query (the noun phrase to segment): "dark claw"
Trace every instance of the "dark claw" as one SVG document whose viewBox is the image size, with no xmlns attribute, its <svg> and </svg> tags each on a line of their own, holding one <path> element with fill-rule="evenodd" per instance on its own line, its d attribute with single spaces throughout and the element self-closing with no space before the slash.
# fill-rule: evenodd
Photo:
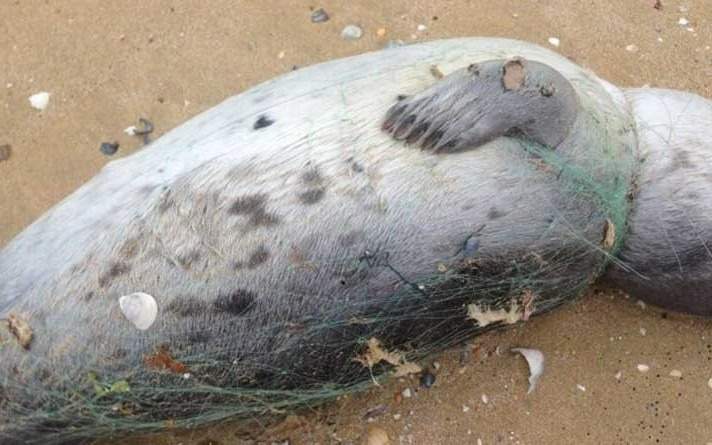
<svg viewBox="0 0 712 445">
<path fill-rule="evenodd" d="M 416 120 L 416 115 L 411 114 L 397 127 L 393 135 L 395 139 L 400 140 L 404 139 L 410 131 L 412 127 Z"/>
<path fill-rule="evenodd" d="M 441 130 L 435 130 L 429 135 L 425 139 L 422 144 L 423 149 L 427 150 L 431 150 L 435 148 L 444 134 Z"/>
<path fill-rule="evenodd" d="M 407 144 L 411 144 L 416 143 L 429 128 L 429 124 L 427 122 L 419 125 L 412 131 L 410 133 L 406 139 Z"/>
</svg>

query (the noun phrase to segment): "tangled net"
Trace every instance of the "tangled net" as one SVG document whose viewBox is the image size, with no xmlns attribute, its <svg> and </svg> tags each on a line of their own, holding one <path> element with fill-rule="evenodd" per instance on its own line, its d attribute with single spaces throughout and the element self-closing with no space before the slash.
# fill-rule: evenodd
<svg viewBox="0 0 712 445">
<path fill-rule="evenodd" d="M 0 438 L 3 443 L 60 443 L 113 435 L 156 431 L 168 427 L 190 427 L 229 418 L 280 414 L 329 401 L 341 395 L 367 388 L 374 379 L 419 371 L 417 363 L 425 357 L 466 340 L 486 330 L 527 319 L 532 314 L 545 312 L 580 295 L 614 258 L 626 229 L 630 190 L 636 165 L 631 140 L 632 125 L 629 118 L 614 107 L 595 102 L 585 92 L 586 82 L 578 84 L 584 111 L 576 124 L 581 140 L 565 154 L 522 140 L 518 142 L 523 159 L 534 160 L 560 184 L 560 197 L 550 204 L 563 222 L 540 236 L 543 241 L 530 250 L 501 252 L 497 255 L 479 256 L 477 236 L 465 240 L 458 261 L 437 266 L 437 272 L 406 277 L 389 261 L 395 251 L 373 250 L 351 258 L 319 258 L 320 262 L 338 264 L 346 277 L 381 276 L 397 284 L 389 294 L 344 299 L 340 304 L 319 306 L 297 299 L 280 320 L 250 313 L 242 317 L 255 317 L 248 332 L 219 318 L 209 326 L 188 324 L 173 332 L 155 332 L 149 340 L 136 334 L 134 351 L 107 350 L 102 343 L 88 343 L 80 354 L 81 363 L 63 362 L 61 369 L 40 355 L 26 354 L 22 360 L 24 372 L 4 367 L 0 376 Z M 235 337 L 249 335 L 257 346 L 248 350 L 235 350 Z M 12 338 L 2 336 L 0 348 L 15 350 L 24 353 Z M 24 327 L 21 320 L 7 320 L 8 325 L 21 340 Z M 112 329 L 110 325 L 95 327 L 99 330 Z"/>
</svg>

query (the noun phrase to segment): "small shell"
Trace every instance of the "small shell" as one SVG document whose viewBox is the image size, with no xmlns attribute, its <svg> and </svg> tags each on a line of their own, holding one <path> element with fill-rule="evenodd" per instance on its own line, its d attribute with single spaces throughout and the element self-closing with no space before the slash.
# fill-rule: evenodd
<svg viewBox="0 0 712 445">
<path fill-rule="evenodd" d="M 366 444 L 369 445 L 386 445 L 390 444 L 390 440 L 388 435 L 386 431 L 381 428 L 377 427 L 373 427 L 368 429 Z"/>
<path fill-rule="evenodd" d="M 50 93 L 46 92 L 39 92 L 29 97 L 29 101 L 32 107 L 38 110 L 44 110 L 47 106 L 49 102 L 50 97 Z"/>
<path fill-rule="evenodd" d="M 540 350 L 523 348 L 513 348 L 511 352 L 518 352 L 525 358 L 528 364 L 530 372 L 529 383 L 529 388 L 526 394 L 530 394 L 535 388 L 538 381 L 544 370 L 544 355 Z"/>
<path fill-rule="evenodd" d="M 158 306 L 153 296 L 142 292 L 138 292 L 132 294 L 126 295 L 119 298 L 119 303 L 121 310 L 124 315 L 134 326 L 140 330 L 147 330 L 153 324 L 156 319 L 158 311 Z"/>
</svg>

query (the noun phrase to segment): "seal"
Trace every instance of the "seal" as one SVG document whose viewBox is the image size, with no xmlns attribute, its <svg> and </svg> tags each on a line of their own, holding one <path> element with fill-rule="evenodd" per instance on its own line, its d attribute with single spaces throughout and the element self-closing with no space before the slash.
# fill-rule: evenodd
<svg viewBox="0 0 712 445">
<path fill-rule="evenodd" d="M 387 372 L 418 372 L 417 359 L 491 328 L 523 320 L 576 298 L 610 266 L 607 279 L 643 296 L 674 274 L 678 284 L 690 279 L 699 290 L 692 295 L 673 288 L 668 295 L 648 296 L 661 305 L 701 313 L 712 312 L 703 295 L 710 279 L 704 216 L 709 200 L 704 194 L 712 103 L 695 95 L 661 90 L 621 90 L 553 52 L 525 42 L 474 38 L 430 42 L 334 61 L 293 72 L 229 99 L 159 138 L 138 153 L 109 163 L 99 174 L 32 224 L 0 251 L 0 315 L 8 329 L 0 330 L 0 437 L 4 443 L 49 443 L 156 429 L 166 425 L 193 425 L 233 416 L 275 413 L 321 402 L 358 389 Z M 690 220 L 699 236 L 676 233 L 663 250 L 661 233 Z M 664 212 L 655 203 L 670 202 Z"/>
</svg>

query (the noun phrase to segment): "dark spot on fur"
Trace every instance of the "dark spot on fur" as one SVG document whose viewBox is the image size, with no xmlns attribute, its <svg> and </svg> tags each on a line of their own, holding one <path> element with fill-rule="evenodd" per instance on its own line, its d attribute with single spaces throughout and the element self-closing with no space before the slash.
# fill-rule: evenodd
<svg viewBox="0 0 712 445">
<path fill-rule="evenodd" d="M 255 130 L 261 129 L 269 126 L 273 124 L 274 120 L 271 119 L 264 115 L 260 115 L 262 116 L 259 116 L 256 122 L 254 123 L 253 128 Z"/>
<path fill-rule="evenodd" d="M 250 256 L 247 265 L 250 268 L 254 268 L 264 263 L 268 260 L 270 255 L 268 250 L 263 246 L 259 246 Z"/>
<path fill-rule="evenodd" d="M 358 242 L 363 240 L 365 236 L 364 232 L 360 230 L 354 230 L 339 236 L 339 242 L 342 247 L 350 247 Z"/>
<path fill-rule="evenodd" d="M 501 217 L 506 215 L 506 213 L 499 210 L 495 207 L 491 207 L 486 216 L 490 219 L 497 219 Z"/>
<path fill-rule="evenodd" d="M 205 330 L 199 330 L 195 331 L 192 331 L 188 334 L 187 339 L 190 344 L 194 344 L 207 343 L 212 339 L 212 334 Z"/>
<path fill-rule="evenodd" d="M 690 153 L 683 149 L 678 149 L 673 152 L 673 155 L 670 166 L 670 171 L 676 171 L 680 169 L 689 169 L 694 167 L 694 162 L 690 158 Z"/>
<path fill-rule="evenodd" d="M 200 251 L 196 249 L 178 257 L 177 260 L 182 267 L 188 269 L 192 266 L 191 265 L 199 260 L 201 256 Z"/>
<path fill-rule="evenodd" d="M 266 227 L 273 226 L 279 224 L 280 220 L 278 216 L 269 213 L 263 210 L 261 210 L 252 214 L 249 220 L 249 222 L 252 226 L 257 227 L 262 226 Z"/>
<path fill-rule="evenodd" d="M 255 296 L 252 292 L 244 289 L 239 289 L 228 295 L 222 295 L 217 298 L 214 303 L 215 309 L 222 312 L 227 312 L 234 315 L 244 315 L 252 306 L 254 304 Z"/>
<path fill-rule="evenodd" d="M 108 270 L 99 278 L 99 286 L 104 287 L 107 285 L 115 278 L 121 275 L 125 274 L 129 272 L 131 268 L 129 264 L 120 262 L 112 263 Z"/>
<path fill-rule="evenodd" d="M 174 205 L 174 203 L 173 199 L 168 196 L 166 196 L 160 203 L 158 207 L 158 211 L 160 215 L 164 213 Z"/>
<path fill-rule="evenodd" d="M 237 215 L 251 214 L 264 209 L 266 195 L 262 194 L 256 194 L 254 195 L 249 195 L 236 199 L 232 206 L 229 208 L 229 213 Z"/>
<path fill-rule="evenodd" d="M 131 238 L 125 242 L 122 246 L 119 251 L 120 256 L 127 260 L 133 258 L 137 253 L 139 249 L 139 241 L 135 238 Z"/>
<path fill-rule="evenodd" d="M 353 161 L 351 165 L 352 170 L 357 173 L 361 173 L 364 171 L 364 167 L 359 163 L 355 161 Z"/>
<path fill-rule="evenodd" d="M 278 224 L 281 219 L 277 216 L 268 212 L 265 208 L 266 195 L 262 194 L 255 194 L 238 198 L 233 204 L 228 211 L 230 214 L 239 215 L 244 215 L 249 216 L 248 222 L 252 227 L 267 226 L 272 226 Z"/>
<path fill-rule="evenodd" d="M 206 313 L 208 308 L 206 303 L 193 297 L 186 298 L 181 298 L 175 299 L 169 303 L 166 309 L 170 312 L 180 317 L 195 317 Z"/>
<path fill-rule="evenodd" d="M 312 189 L 307 191 L 300 194 L 299 198 L 302 203 L 306 205 L 311 205 L 316 203 L 322 200 L 325 194 L 324 189 Z"/>
<path fill-rule="evenodd" d="M 83 300 L 83 301 L 87 302 L 91 301 L 94 297 L 95 295 L 93 291 L 84 295 Z"/>
<path fill-rule="evenodd" d="M 304 183 L 309 184 L 318 184 L 322 181 L 322 177 L 317 167 L 311 167 L 306 171 L 302 174 L 301 178 Z"/>
</svg>

